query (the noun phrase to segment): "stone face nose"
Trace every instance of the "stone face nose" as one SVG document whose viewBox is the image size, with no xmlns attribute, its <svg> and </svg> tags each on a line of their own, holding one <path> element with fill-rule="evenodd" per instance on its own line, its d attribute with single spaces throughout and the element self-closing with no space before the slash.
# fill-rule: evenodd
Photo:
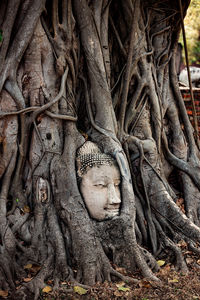
<svg viewBox="0 0 200 300">
<path fill-rule="evenodd" d="M 114 184 L 109 184 L 108 187 L 108 204 L 120 204 L 121 202 L 121 200 L 119 196 L 117 195 Z"/>
</svg>

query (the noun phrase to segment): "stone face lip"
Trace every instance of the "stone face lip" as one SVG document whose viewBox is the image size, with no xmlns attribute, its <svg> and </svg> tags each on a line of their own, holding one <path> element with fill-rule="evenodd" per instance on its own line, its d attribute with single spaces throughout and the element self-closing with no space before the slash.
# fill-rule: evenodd
<svg viewBox="0 0 200 300">
<path fill-rule="evenodd" d="M 109 206 L 105 208 L 105 214 L 106 218 L 112 218 L 119 215 L 120 213 L 120 203 L 115 203 L 117 204 L 110 205 L 112 204 L 108 205 Z"/>
</svg>

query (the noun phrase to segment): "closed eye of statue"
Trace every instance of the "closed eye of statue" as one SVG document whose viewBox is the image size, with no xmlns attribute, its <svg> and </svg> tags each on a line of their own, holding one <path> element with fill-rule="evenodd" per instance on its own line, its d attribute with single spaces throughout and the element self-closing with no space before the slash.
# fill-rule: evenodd
<svg viewBox="0 0 200 300">
<path fill-rule="evenodd" d="M 93 186 L 103 188 L 107 187 L 107 185 L 105 184 L 96 184 Z"/>
</svg>

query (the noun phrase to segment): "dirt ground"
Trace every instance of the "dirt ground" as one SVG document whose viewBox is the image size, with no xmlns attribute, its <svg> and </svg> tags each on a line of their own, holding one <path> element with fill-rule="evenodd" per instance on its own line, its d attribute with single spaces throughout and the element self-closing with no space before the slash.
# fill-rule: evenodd
<svg viewBox="0 0 200 300">
<path fill-rule="evenodd" d="M 171 265 L 167 264 L 161 267 L 157 275 L 161 282 L 157 283 L 144 280 L 139 280 L 137 284 L 132 284 L 121 282 L 98 284 L 94 287 L 87 291 L 85 295 L 80 295 L 81 289 L 76 291 L 76 287 L 72 288 L 75 290 L 72 292 L 67 292 L 65 291 L 70 288 L 64 286 L 58 292 L 42 293 L 41 299 L 50 300 L 57 299 L 62 300 L 67 299 L 76 300 L 80 299 L 85 300 L 95 300 L 100 299 L 104 300 L 111 299 L 144 300 L 157 299 L 168 300 L 172 299 L 177 300 L 200 300 L 200 267 L 198 267 L 194 261 L 192 263 L 193 258 L 189 258 L 192 260 L 189 264 L 189 270 L 188 274 L 177 273 Z M 137 273 L 134 277 L 139 277 Z"/>
<path fill-rule="evenodd" d="M 100 299 L 105 300 L 111 299 L 144 300 L 156 299 L 169 300 L 171 299 L 176 300 L 200 300 L 200 260 L 199 256 L 193 254 L 193 252 L 189 251 L 184 241 L 179 243 L 180 248 L 181 248 L 189 270 L 187 274 L 176 272 L 174 266 L 168 262 L 169 257 L 167 256 L 161 260 L 157 261 L 160 266 L 160 270 L 156 274 L 160 281 L 161 282 L 150 282 L 142 278 L 139 272 L 132 274 L 128 274 L 124 268 L 116 268 L 119 272 L 139 280 L 137 283 L 132 283 L 116 281 L 111 283 L 106 281 L 102 284 L 97 284 L 91 288 L 83 288 L 77 285 L 73 286 L 69 282 L 61 281 L 59 290 L 53 291 L 53 280 L 48 280 L 45 287 L 40 291 L 40 300 L 63 300 L 67 299 L 74 300 L 96 300 Z M 27 277 L 23 278 L 21 282 L 16 282 L 17 286 L 16 289 L 19 290 L 34 278 L 41 267 L 32 265 L 31 264 L 24 267 L 27 273 Z M 19 298 L 11 295 L 8 292 L 0 290 L 0 299 L 15 300 Z M 30 295 L 29 300 L 35 299 L 33 295 Z"/>
</svg>

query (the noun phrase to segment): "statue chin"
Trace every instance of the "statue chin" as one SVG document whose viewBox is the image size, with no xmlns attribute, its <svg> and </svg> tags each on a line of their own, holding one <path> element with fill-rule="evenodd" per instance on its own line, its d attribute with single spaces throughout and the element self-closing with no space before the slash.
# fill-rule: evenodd
<svg viewBox="0 0 200 300">
<path fill-rule="evenodd" d="M 116 216 L 119 216 L 119 209 L 115 209 L 111 210 L 106 210 L 105 216 L 105 220 L 110 219 Z"/>
</svg>

